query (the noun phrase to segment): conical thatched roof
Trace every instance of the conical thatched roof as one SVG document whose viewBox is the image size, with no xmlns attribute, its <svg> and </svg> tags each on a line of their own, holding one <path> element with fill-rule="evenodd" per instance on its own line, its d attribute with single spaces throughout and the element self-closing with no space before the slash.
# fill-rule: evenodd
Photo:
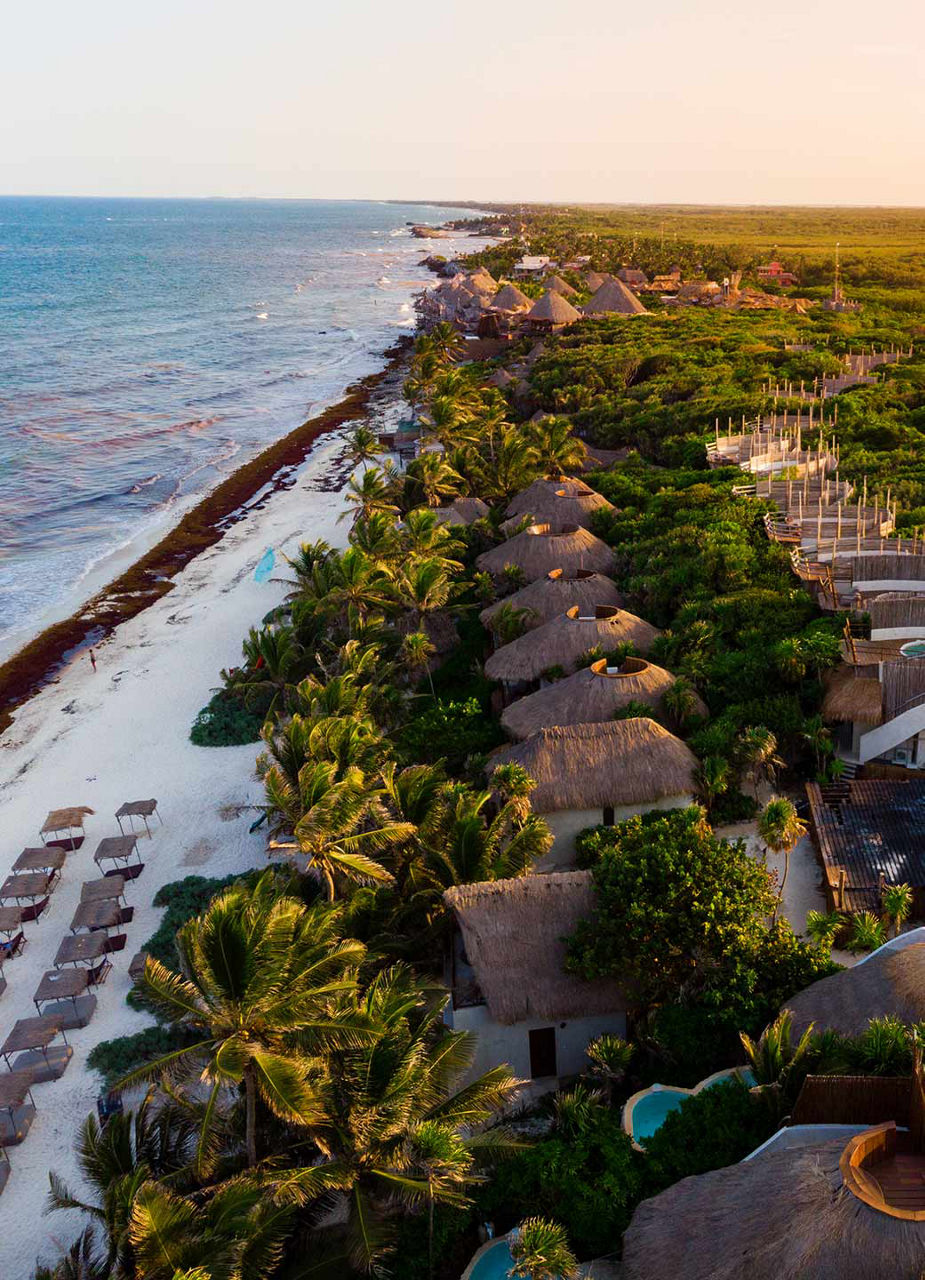
<svg viewBox="0 0 925 1280">
<path fill-rule="evenodd" d="M 584 315 L 611 313 L 631 315 L 638 314 L 646 314 L 646 310 L 638 299 L 621 280 L 610 278 L 596 291 L 590 300 L 583 308 Z"/>
<path fill-rule="evenodd" d="M 874 668 L 861 668 L 861 674 L 856 668 L 844 664 L 825 677 L 826 691 L 822 705 L 822 716 L 827 721 L 876 725 L 883 723 L 882 688 L 879 680 L 862 673 L 868 670 L 876 672 Z"/>
<path fill-rule="evenodd" d="M 627 720 L 553 727 L 539 731 L 524 742 L 497 751 L 488 763 L 489 772 L 503 764 L 513 763 L 522 766 L 538 785 L 530 796 L 533 810 L 539 813 L 651 804 L 667 797 L 688 797 L 694 793 L 697 760 L 686 744 L 651 719 L 636 718 Z"/>
<path fill-rule="evenodd" d="M 480 621 L 490 629 L 492 620 L 507 604 L 516 610 L 527 610 L 527 615 L 523 620 L 524 627 L 537 628 L 576 604 L 582 613 L 599 605 L 623 606 L 623 597 L 611 579 L 601 574 L 588 571 L 580 571 L 577 575 L 567 576 L 558 568 L 550 573 L 489 606 L 480 612 Z"/>
<path fill-rule="evenodd" d="M 587 287 L 593 292 L 597 291 L 605 282 L 611 278 L 610 274 L 597 272 L 596 270 L 591 269 L 586 272 L 584 277 Z"/>
<path fill-rule="evenodd" d="M 870 1019 L 892 1014 L 907 1024 L 925 1021 L 925 941 L 898 948 L 885 947 L 859 964 L 817 981 L 787 1001 L 787 1007 L 792 1010 L 794 1031 L 800 1035 L 811 1022 L 815 1022 L 818 1033 L 829 1027 L 845 1035 L 857 1036 L 866 1030 Z"/>
<path fill-rule="evenodd" d="M 610 547 L 585 529 L 577 526 L 554 527 L 547 524 L 534 525 L 500 545 L 479 556 L 476 563 L 478 568 L 500 577 L 509 563 L 522 568 L 528 582 L 533 581 L 558 568 L 569 574 L 585 569 L 609 574 L 614 568 L 614 556 Z"/>
<path fill-rule="evenodd" d="M 847 1140 L 843 1137 L 833 1141 L 815 1140 L 798 1147 L 774 1146 L 744 1162 L 684 1179 L 638 1207 L 623 1238 L 623 1280 L 652 1280 L 675 1276 L 679 1280 L 841 1280 L 920 1280 L 925 1252 L 925 1222 L 898 1219 L 869 1206 L 845 1189 L 839 1165 Z"/>
<path fill-rule="evenodd" d="M 633 614 L 612 606 L 597 606 L 582 615 L 578 606 L 572 606 L 568 611 L 498 649 L 485 663 L 485 673 L 490 679 L 513 683 L 538 680 L 545 671 L 558 665 L 567 673 L 575 669 L 583 655 L 595 647 L 606 653 L 629 643 L 642 654 L 648 651 L 660 632 L 647 622 Z"/>
<path fill-rule="evenodd" d="M 526 318 L 531 321 L 561 326 L 569 325 L 581 319 L 581 314 L 560 294 L 552 290 L 548 290 L 538 301 L 537 300 L 526 314 Z"/>
<path fill-rule="evenodd" d="M 597 903 L 590 871 L 571 871 L 464 885 L 446 890 L 444 899 L 457 916 L 467 956 L 493 1019 L 507 1025 L 526 1020 L 575 1018 L 621 1012 L 627 1008 L 623 992 L 611 979 L 584 982 L 564 972 L 565 944 L 563 939 L 575 930 L 579 921 L 591 915 Z"/>
<path fill-rule="evenodd" d="M 612 503 L 578 479 L 563 477 L 557 480 L 536 480 L 512 500 L 506 511 L 507 523 L 520 521 L 525 515 L 530 515 L 535 523 L 547 523 L 560 526 L 574 524 L 586 528 L 590 528 L 592 512 L 599 510 L 613 510 Z"/>
<path fill-rule="evenodd" d="M 627 658 L 619 669 L 608 668 L 606 659 L 512 703 L 502 714 L 501 722 L 506 731 L 515 739 L 524 739 L 544 728 L 555 726 L 611 721 L 616 712 L 631 702 L 647 703 L 657 710 L 661 707 L 663 696 L 676 679 L 669 672 L 641 658 Z"/>
<path fill-rule="evenodd" d="M 508 282 L 501 287 L 492 299 L 491 304 L 492 309 L 508 312 L 528 311 L 533 306 L 533 300 L 526 295 L 515 285 Z"/>
<path fill-rule="evenodd" d="M 553 290 L 566 298 L 571 298 L 577 295 L 577 291 L 563 278 L 557 274 L 553 274 L 545 279 L 544 283 L 547 289 Z"/>
<path fill-rule="evenodd" d="M 487 504 L 476 496 L 457 497 L 450 505 L 436 509 L 434 515 L 438 523 L 452 525 L 467 526 L 489 515 L 490 509 Z"/>
<path fill-rule="evenodd" d="M 490 294 L 493 298 L 499 288 L 498 283 L 484 267 L 479 267 L 465 277 L 465 283 L 470 289 L 482 294 Z"/>
<path fill-rule="evenodd" d="M 502 391 L 516 382 L 516 378 L 504 369 L 499 369 L 487 379 L 488 384 Z"/>
</svg>

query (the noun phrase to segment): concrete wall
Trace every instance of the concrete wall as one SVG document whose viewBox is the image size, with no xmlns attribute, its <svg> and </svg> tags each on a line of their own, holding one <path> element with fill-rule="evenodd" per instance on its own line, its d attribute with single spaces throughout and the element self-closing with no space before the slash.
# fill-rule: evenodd
<svg viewBox="0 0 925 1280">
<path fill-rule="evenodd" d="M 547 1077 L 542 1082 L 548 1090 L 556 1089 L 559 1078 L 576 1075 L 588 1066 L 585 1050 L 588 1042 L 604 1032 L 626 1036 L 626 1016 L 621 1012 L 595 1017 L 583 1017 L 554 1023 L 541 1019 L 521 1022 L 510 1026 L 495 1022 L 485 1004 L 457 1009 L 448 1008 L 445 1015 L 447 1023 L 455 1030 L 473 1032 L 476 1038 L 474 1059 L 466 1078 L 471 1079 L 500 1064 L 507 1063 L 519 1079 L 530 1080 L 529 1031 L 555 1025 L 558 1077 Z"/>
<path fill-rule="evenodd" d="M 862 734 L 859 742 L 858 759 L 863 764 L 875 759 L 897 747 L 906 746 L 910 750 L 912 745 L 909 741 L 925 731 L 925 702 L 913 707 L 883 724 L 875 727 Z"/>
<path fill-rule="evenodd" d="M 542 815 L 548 824 L 554 836 L 554 842 L 549 852 L 535 864 L 534 870 L 540 872 L 551 872 L 573 867 L 575 859 L 575 840 L 579 833 L 586 828 L 600 825 L 603 821 L 603 811 L 599 809 L 587 810 L 566 810 Z M 658 801 L 632 806 L 616 807 L 614 811 L 614 823 L 620 822 L 636 815 L 656 810 L 667 810 L 686 807 L 693 803 L 693 798 L 689 796 L 664 797 Z"/>
</svg>

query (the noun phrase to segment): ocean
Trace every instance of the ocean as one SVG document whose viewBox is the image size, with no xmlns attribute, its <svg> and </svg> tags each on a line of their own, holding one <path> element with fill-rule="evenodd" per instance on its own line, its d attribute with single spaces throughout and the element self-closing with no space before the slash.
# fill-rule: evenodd
<svg viewBox="0 0 925 1280">
<path fill-rule="evenodd" d="M 0 198 L 0 651 L 10 652 L 50 619 L 79 603 L 82 583 L 89 591 L 114 555 L 161 532 L 216 481 L 337 398 L 351 382 L 384 366 L 382 352 L 414 327 L 413 294 L 434 278 L 417 263 L 429 252 L 453 254 L 485 243 L 463 236 L 436 242 L 411 238 L 407 222 L 441 222 L 467 211 L 375 202 Z"/>
</svg>

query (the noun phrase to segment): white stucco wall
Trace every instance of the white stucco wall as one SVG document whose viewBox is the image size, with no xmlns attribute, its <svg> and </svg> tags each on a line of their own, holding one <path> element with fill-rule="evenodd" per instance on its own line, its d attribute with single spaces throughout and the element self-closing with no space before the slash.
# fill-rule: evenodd
<svg viewBox="0 0 925 1280">
<path fill-rule="evenodd" d="M 603 820 L 603 811 L 599 809 L 587 810 L 565 810 L 542 815 L 553 833 L 554 842 L 549 852 L 535 864 L 534 870 L 538 872 L 552 872 L 573 867 L 575 858 L 575 840 L 579 833 L 586 828 L 600 825 Z M 653 802 L 632 806 L 614 807 L 614 823 L 620 822 L 637 815 L 656 810 L 667 810 L 686 807 L 693 803 L 693 796 L 669 796 Z"/>
<path fill-rule="evenodd" d="M 626 1018 L 624 1013 L 578 1018 L 568 1021 L 551 1022 L 543 1019 L 521 1022 L 510 1026 L 495 1022 L 485 1004 L 457 1009 L 448 1008 L 445 1017 L 452 1029 L 473 1032 L 476 1038 L 475 1056 L 466 1078 L 470 1079 L 506 1062 L 518 1078 L 530 1080 L 529 1031 L 555 1026 L 558 1077 L 547 1077 L 545 1082 L 550 1090 L 556 1087 L 560 1078 L 576 1075 L 587 1067 L 586 1047 L 590 1040 L 605 1032 L 626 1036 Z"/>
</svg>

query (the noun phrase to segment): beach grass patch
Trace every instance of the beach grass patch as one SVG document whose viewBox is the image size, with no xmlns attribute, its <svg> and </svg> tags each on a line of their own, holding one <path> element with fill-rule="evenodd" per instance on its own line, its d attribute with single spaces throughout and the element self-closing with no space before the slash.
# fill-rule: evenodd
<svg viewBox="0 0 925 1280">
<path fill-rule="evenodd" d="M 191 729 L 190 738 L 194 745 L 205 747 L 239 746 L 258 742 L 267 711 L 267 705 L 247 706 L 240 693 L 232 689 L 219 689 L 198 714 Z"/>
</svg>

